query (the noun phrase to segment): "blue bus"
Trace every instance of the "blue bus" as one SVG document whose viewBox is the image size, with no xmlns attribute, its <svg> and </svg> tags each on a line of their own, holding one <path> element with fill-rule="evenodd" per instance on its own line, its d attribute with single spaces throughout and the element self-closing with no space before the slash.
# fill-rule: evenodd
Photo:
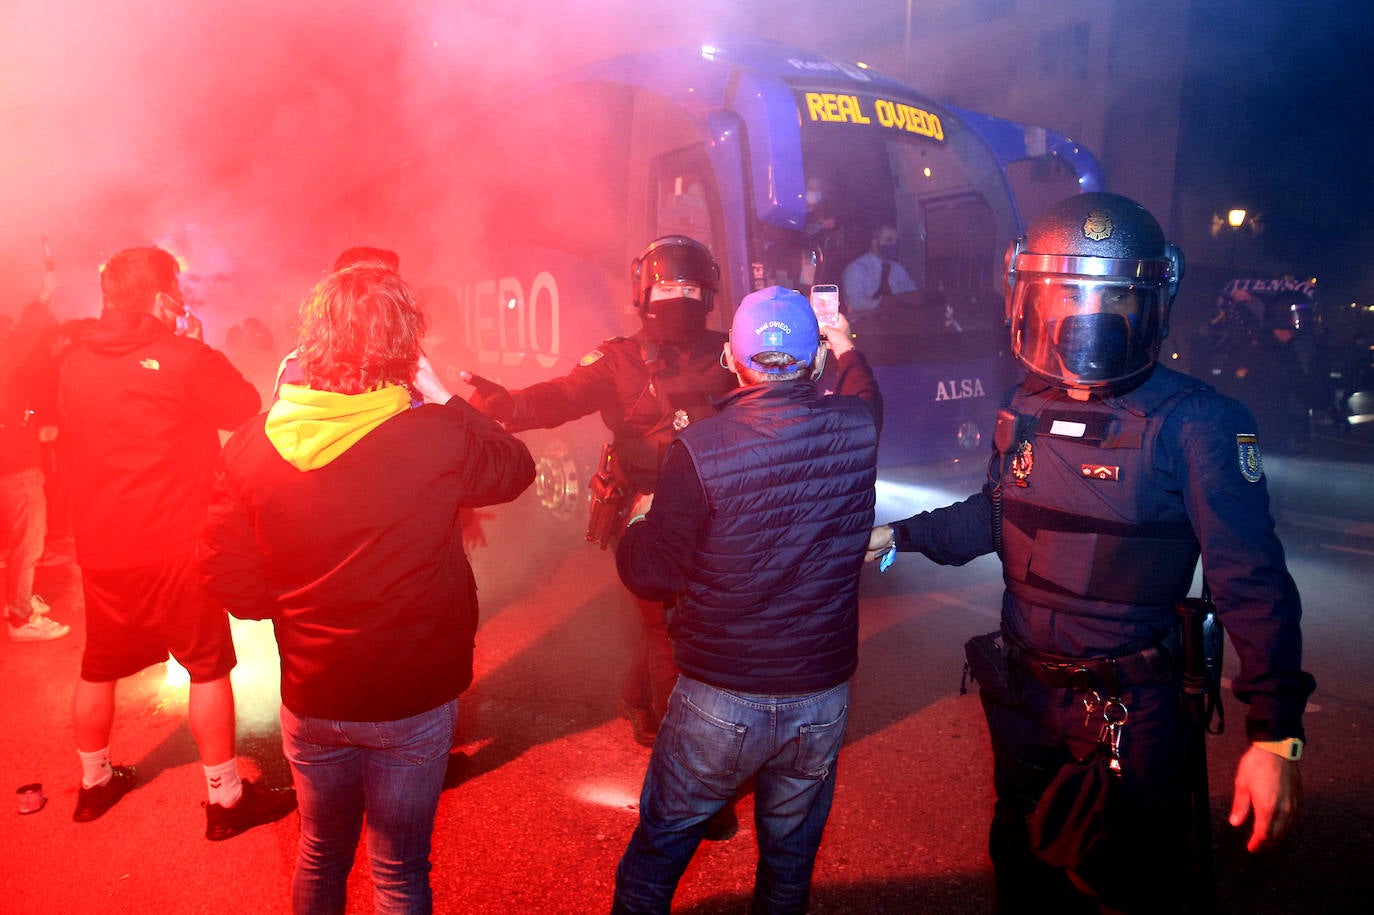
<svg viewBox="0 0 1374 915">
<path fill-rule="evenodd" d="M 897 297 L 900 307 L 853 321 L 860 346 L 874 365 L 888 405 L 880 460 L 888 473 L 904 468 L 981 480 L 998 398 L 1016 379 L 1004 325 L 1003 257 L 1008 244 L 1041 209 L 1069 194 L 1101 189 L 1100 169 L 1090 151 L 1051 131 L 942 105 L 864 66 L 753 38 L 712 45 L 637 53 L 589 66 L 502 98 L 381 180 L 352 237 L 400 249 L 405 274 L 428 286 L 430 311 L 451 346 L 435 363 L 449 376 L 464 368 L 515 388 L 563 374 L 602 339 L 639 329 L 631 304 L 629 263 L 651 239 L 668 234 L 692 235 L 713 250 L 723 274 L 712 326 L 728 330 L 735 302 L 754 289 L 777 283 L 807 292 L 813 284 L 841 283 L 845 265 L 868 250 L 873 228 L 897 229 L 899 259 L 917 289 Z M 596 416 L 547 433 L 524 433 L 541 463 L 536 498 L 554 514 L 582 518 L 585 487 L 606 434 Z"/>
</svg>

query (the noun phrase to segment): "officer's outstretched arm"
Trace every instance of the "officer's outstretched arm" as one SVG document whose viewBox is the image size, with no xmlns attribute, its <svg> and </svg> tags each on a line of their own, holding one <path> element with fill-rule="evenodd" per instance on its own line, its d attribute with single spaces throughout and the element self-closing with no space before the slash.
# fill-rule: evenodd
<svg viewBox="0 0 1374 915">
<path fill-rule="evenodd" d="M 1236 774 L 1234 797 L 1228 823 L 1234 827 L 1241 827 L 1253 813 L 1253 828 L 1247 844 L 1247 850 L 1253 852 L 1276 843 L 1285 835 L 1292 824 L 1301 800 L 1301 782 L 1298 764 L 1259 747 L 1251 746 L 1240 760 Z"/>
</svg>

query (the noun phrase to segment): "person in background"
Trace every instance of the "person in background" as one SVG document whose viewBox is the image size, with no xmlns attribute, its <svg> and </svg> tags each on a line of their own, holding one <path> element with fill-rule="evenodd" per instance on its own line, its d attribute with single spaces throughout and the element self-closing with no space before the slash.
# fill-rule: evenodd
<svg viewBox="0 0 1374 915">
<path fill-rule="evenodd" d="M 267 789 L 239 776 L 235 745 L 235 705 L 229 674 L 237 661 L 227 615 L 200 583 L 193 553 L 207 505 L 220 444 L 218 430 L 236 426 L 258 411 L 260 396 L 221 353 L 202 343 L 201 324 L 183 304 L 176 258 L 156 246 L 119 251 L 103 266 L 100 279 L 104 305 L 99 321 L 67 352 L 60 370 L 59 397 L 73 501 L 75 546 L 85 595 L 87 639 L 73 698 L 73 722 L 83 775 L 73 819 L 83 823 L 102 816 L 135 785 L 135 768 L 109 763 L 117 682 L 173 655 L 190 675 L 188 719 L 202 761 L 207 787 L 205 838 L 216 842 L 283 817 L 296 807 L 291 789 Z"/>
<path fill-rule="evenodd" d="M 300 797 L 301 829 L 291 904 L 297 913 L 344 912 L 347 878 L 365 822 L 377 912 L 430 913 L 430 842 L 457 718 L 458 695 L 472 683 L 478 595 L 457 522 L 461 508 L 510 502 L 534 480 L 534 463 L 525 445 L 445 389 L 419 349 L 427 321 L 402 277 L 385 264 L 360 261 L 322 280 L 302 305 L 298 353 L 304 384 L 285 384 L 269 411 L 238 429 L 224 447 L 199 557 L 207 588 L 239 618 L 272 619 L 281 655 L 282 739 Z M 412 391 L 423 395 L 423 405 L 412 407 Z"/>
<path fill-rule="evenodd" d="M 722 357 L 739 380 L 737 389 L 719 402 L 719 413 L 685 428 L 670 446 L 648 514 L 631 523 L 617 550 L 617 567 L 626 586 L 645 599 L 681 595 L 667 623 L 680 673 L 645 776 L 638 824 L 617 869 L 613 913 L 667 913 L 678 882 L 715 814 L 753 777 L 759 858 L 751 912 L 805 913 L 815 858 L 831 806 L 849 702 L 848 682 L 857 667 L 859 576 L 874 509 L 881 398 L 866 360 L 853 348 L 846 320 L 821 332 L 808 300 L 793 291 L 771 286 L 743 298 Z M 828 346 L 839 362 L 835 396 L 822 396 L 816 384 Z"/>
<path fill-rule="evenodd" d="M 51 368 L 55 358 L 52 351 L 57 325 L 47 305 L 56 287 L 56 273 L 49 268 L 39 295 L 21 311 L 20 320 L 10 328 L 0 330 L 0 542 L 4 563 L 0 570 L 0 599 L 4 601 L 9 639 L 18 642 L 54 641 L 70 633 L 70 625 L 49 618 L 49 602 L 34 592 L 35 571 L 43 552 L 48 528 L 42 446 L 57 437 L 56 394 Z"/>
<path fill-rule="evenodd" d="M 876 310 L 893 296 L 916 291 L 917 286 L 903 265 L 897 261 L 899 236 L 896 228 L 889 224 L 879 224 L 873 231 L 870 238 L 870 249 L 845 267 L 840 283 L 843 302 L 851 319 Z"/>
<path fill-rule="evenodd" d="M 1229 823 L 1240 827 L 1253 816 L 1248 850 L 1271 846 L 1290 828 L 1299 803 L 1304 704 L 1316 684 L 1301 667 L 1300 600 L 1274 529 L 1253 417 L 1242 404 L 1156 362 L 1184 265 L 1146 208 L 1117 194 L 1089 193 L 1066 198 L 1037 219 L 1007 253 L 1007 301 L 1013 353 L 1028 373 L 1000 413 L 988 481 L 982 491 L 956 504 L 872 530 L 869 559 L 891 550 L 920 552 L 938 563 L 959 565 L 996 550 L 1005 579 L 998 641 L 968 657 L 981 668 L 980 691 L 992 743 L 996 797 L 989 844 L 1003 912 L 1125 911 L 1148 913 L 1188 911 L 1191 767 L 1206 762 L 1190 756 L 1190 726 L 1181 686 L 1182 651 L 1175 609 L 1189 591 L 1200 556 L 1204 583 L 1240 660 L 1232 691 L 1247 707 L 1248 748 L 1238 766 Z M 1090 822 L 1062 815 L 1068 809 L 1099 811 Z"/>
</svg>

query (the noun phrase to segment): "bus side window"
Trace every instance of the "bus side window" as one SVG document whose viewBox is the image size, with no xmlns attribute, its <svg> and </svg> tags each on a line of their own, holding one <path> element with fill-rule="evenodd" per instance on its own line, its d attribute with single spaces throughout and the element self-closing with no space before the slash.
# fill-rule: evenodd
<svg viewBox="0 0 1374 915">
<path fill-rule="evenodd" d="M 657 225 L 656 236 L 678 234 L 690 237 L 712 247 L 710 216 L 705 184 L 698 175 L 678 175 L 659 177 L 656 198 Z"/>
</svg>

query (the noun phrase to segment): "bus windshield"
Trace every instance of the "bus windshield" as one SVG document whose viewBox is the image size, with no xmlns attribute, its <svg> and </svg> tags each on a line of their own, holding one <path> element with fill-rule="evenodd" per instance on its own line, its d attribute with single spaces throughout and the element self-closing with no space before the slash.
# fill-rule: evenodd
<svg viewBox="0 0 1374 915">
<path fill-rule="evenodd" d="M 865 351 L 875 363 L 948 361 L 999 349 L 1004 332 L 1001 269 L 1006 242 L 1016 234 L 1015 212 L 1001 169 L 988 151 L 952 117 L 882 97 L 857 95 L 831 96 L 800 90 L 796 92 L 801 119 L 802 162 L 807 184 L 807 215 L 804 230 L 768 226 L 761 228 L 768 281 L 803 289 L 815 284 L 836 284 L 855 331 L 865 337 Z"/>
</svg>

